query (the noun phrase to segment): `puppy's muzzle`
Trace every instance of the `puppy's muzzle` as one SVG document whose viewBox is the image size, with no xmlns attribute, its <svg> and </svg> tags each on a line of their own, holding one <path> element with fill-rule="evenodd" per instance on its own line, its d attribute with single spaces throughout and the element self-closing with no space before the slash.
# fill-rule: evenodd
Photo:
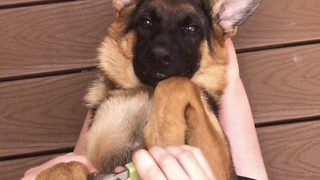
<svg viewBox="0 0 320 180">
<path fill-rule="evenodd" d="M 169 66 L 172 61 L 172 54 L 168 46 L 160 45 L 153 45 L 148 51 L 146 55 L 147 62 L 149 65 L 151 71 L 158 72 L 162 72 L 165 68 Z"/>
<path fill-rule="evenodd" d="M 172 40 L 169 36 L 165 35 L 160 35 L 146 43 L 144 47 L 140 52 L 134 62 L 134 71 L 140 81 L 147 85 L 155 86 L 161 81 L 168 78 L 175 76 L 179 76 L 186 77 L 191 78 L 189 77 L 193 76 L 188 74 L 191 68 L 185 61 L 186 58 L 182 57 L 181 53 L 179 51 L 178 45 L 174 42 Z"/>
</svg>

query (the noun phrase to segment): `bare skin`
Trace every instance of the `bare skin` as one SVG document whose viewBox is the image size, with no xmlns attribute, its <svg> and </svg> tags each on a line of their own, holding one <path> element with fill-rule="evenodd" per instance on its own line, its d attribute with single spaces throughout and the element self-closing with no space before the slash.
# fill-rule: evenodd
<svg viewBox="0 0 320 180">
<path fill-rule="evenodd" d="M 238 62 L 232 41 L 228 38 L 226 45 L 228 50 L 230 63 L 228 67 L 228 74 L 227 72 L 228 84 L 225 93 L 222 97 L 221 102 L 220 121 L 221 125 L 229 140 L 230 144 L 235 168 L 237 175 L 248 177 L 261 180 L 266 180 L 268 179 L 261 152 L 256 131 L 254 124 L 254 120 L 252 115 L 250 106 L 246 92 L 241 79 L 240 79 Z"/>
<path fill-rule="evenodd" d="M 169 179 L 170 180 L 180 179 L 189 180 L 195 180 L 199 179 L 206 180 L 216 180 L 207 161 L 201 151 L 197 148 L 185 145 L 181 146 L 171 146 L 164 148 L 156 147 L 150 148 L 149 152 L 144 150 L 140 150 L 135 153 L 133 157 L 133 161 L 141 178 L 142 179 L 165 180 Z"/>
<path fill-rule="evenodd" d="M 237 59 L 232 41 L 228 38 L 226 44 L 230 57 L 229 56 L 230 63 L 228 67 L 227 78 L 229 82 L 221 101 L 220 122 L 230 142 L 233 159 L 237 174 L 243 176 L 261 180 L 266 180 L 268 179 L 261 152 L 248 99 L 243 85 L 239 75 L 239 69 Z M 185 176 L 186 179 L 206 179 L 215 180 L 209 167 L 200 150 L 196 148 L 188 146 L 174 146 L 163 149 L 158 147 L 151 148 L 149 151 L 141 150 L 137 151 L 132 158 L 135 164 L 138 172 L 143 179 L 176 179 L 177 174 Z M 73 153 L 61 156 L 47 162 L 40 166 L 31 169 L 25 173 L 23 180 L 34 180 L 37 175 L 42 171 L 58 163 L 62 162 L 79 161 L 85 164 L 90 172 L 97 171 L 85 157 L 81 155 L 84 145 L 84 141 L 92 115 L 89 111 L 76 146 Z M 115 171 L 120 172 L 124 168 L 118 167 Z M 166 163 L 170 163 L 170 166 L 164 165 Z M 158 158 L 163 156 L 167 158 Z M 181 153 L 185 155 L 181 157 Z"/>
</svg>

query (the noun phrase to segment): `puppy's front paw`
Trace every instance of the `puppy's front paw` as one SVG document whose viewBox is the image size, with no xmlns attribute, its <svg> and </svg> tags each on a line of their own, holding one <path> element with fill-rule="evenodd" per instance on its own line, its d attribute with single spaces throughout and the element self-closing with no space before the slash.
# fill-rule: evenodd
<svg viewBox="0 0 320 180">
<path fill-rule="evenodd" d="M 73 161 L 71 162 L 65 163 L 61 163 L 57 164 L 50 168 L 43 171 L 37 176 L 36 180 L 87 180 L 89 175 L 89 171 L 87 170 L 86 166 L 79 162 Z"/>
</svg>

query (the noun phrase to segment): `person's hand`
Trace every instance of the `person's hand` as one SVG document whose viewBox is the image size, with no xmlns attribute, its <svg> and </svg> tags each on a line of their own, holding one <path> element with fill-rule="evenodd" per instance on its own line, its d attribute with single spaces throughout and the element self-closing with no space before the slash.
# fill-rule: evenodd
<svg viewBox="0 0 320 180">
<path fill-rule="evenodd" d="M 28 170 L 25 174 L 23 178 L 20 180 L 34 180 L 40 172 L 53 166 L 59 163 L 65 162 L 65 163 L 73 161 L 77 161 L 80 162 L 85 165 L 88 169 L 90 173 L 92 173 L 97 172 L 96 168 L 93 166 L 85 156 L 74 154 L 76 153 L 70 153 L 65 155 L 59 156 L 41 165 Z"/>
<path fill-rule="evenodd" d="M 178 179 L 191 180 L 196 180 L 200 179 L 205 180 L 215 180 L 214 176 L 208 163 L 201 151 L 197 148 L 185 145 L 181 146 L 171 146 L 166 148 L 154 147 L 148 151 L 142 150 L 137 151 L 133 156 L 133 161 L 135 165 L 137 171 L 141 179 L 145 180 L 149 179 L 158 180 L 174 180 Z"/>
</svg>

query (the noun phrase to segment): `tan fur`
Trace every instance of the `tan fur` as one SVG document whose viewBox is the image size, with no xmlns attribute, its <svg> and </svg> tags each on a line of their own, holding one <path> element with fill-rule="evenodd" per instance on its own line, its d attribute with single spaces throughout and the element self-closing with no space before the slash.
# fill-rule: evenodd
<svg viewBox="0 0 320 180">
<path fill-rule="evenodd" d="M 218 99 L 221 96 L 226 85 L 226 80 L 225 76 L 226 72 L 226 67 L 228 63 L 226 60 L 228 57 L 226 52 L 225 49 L 221 48 L 218 43 L 214 40 L 215 51 L 214 49 L 213 55 L 209 48 L 207 42 L 204 42 L 201 47 L 202 53 L 202 59 L 200 65 L 199 71 L 195 74 L 191 80 L 197 84 L 212 95 Z"/>
<path fill-rule="evenodd" d="M 203 106 L 203 102 L 201 97 L 201 93 L 197 85 L 193 83 L 188 79 L 184 78 L 172 78 L 160 82 L 155 91 L 153 107 L 147 124 L 144 130 L 145 141 L 148 148 L 155 146 L 159 146 L 164 147 L 172 145 L 181 145 L 186 144 L 200 148 L 206 157 L 213 170 L 215 177 L 220 180 L 230 179 L 231 165 L 231 161 L 227 143 L 217 120 L 216 116 L 212 114 Z M 189 138 L 186 140 L 186 132 Z"/>
<path fill-rule="evenodd" d="M 210 0 L 211 6 L 213 7 L 212 10 L 212 17 L 216 17 L 220 10 L 222 6 L 225 2 L 227 0 Z"/>
<path fill-rule="evenodd" d="M 109 77 L 113 79 L 116 87 L 119 88 L 132 88 L 136 87 L 140 84 L 134 73 L 132 65 L 132 53 L 126 51 L 123 47 L 125 45 L 132 46 L 132 35 L 129 34 L 118 42 L 111 38 L 112 37 L 107 37 L 103 43 L 100 49 L 100 53 L 99 57 L 100 61 L 99 67 L 102 71 L 106 77 Z"/>
<path fill-rule="evenodd" d="M 36 178 L 35 180 L 87 180 L 88 176 L 88 172 L 89 173 L 87 169 L 82 163 L 73 161 L 72 162 L 66 163 L 61 163 L 57 164 L 54 166 L 41 172 Z"/>
<path fill-rule="evenodd" d="M 86 155 L 95 166 L 99 168 L 106 159 L 110 159 L 112 155 L 120 149 L 126 152 L 136 148 L 135 146 L 140 148 L 143 147 L 143 128 L 146 123 L 152 106 L 152 102 L 149 98 L 148 94 L 141 90 L 128 90 L 124 91 L 116 90 L 111 93 L 112 98 L 103 102 L 96 113 L 93 124 L 87 137 L 86 144 Z M 109 163 L 120 163 L 118 162 L 108 162 Z"/>
<path fill-rule="evenodd" d="M 92 83 L 90 88 L 88 90 L 87 94 L 85 95 L 84 100 L 85 101 L 88 108 L 94 109 L 98 108 L 98 104 L 99 105 L 103 102 L 105 98 L 109 96 L 109 91 L 107 91 L 111 88 L 107 88 L 113 85 L 107 84 L 107 83 L 101 75 L 99 75 L 97 79 Z"/>
</svg>

